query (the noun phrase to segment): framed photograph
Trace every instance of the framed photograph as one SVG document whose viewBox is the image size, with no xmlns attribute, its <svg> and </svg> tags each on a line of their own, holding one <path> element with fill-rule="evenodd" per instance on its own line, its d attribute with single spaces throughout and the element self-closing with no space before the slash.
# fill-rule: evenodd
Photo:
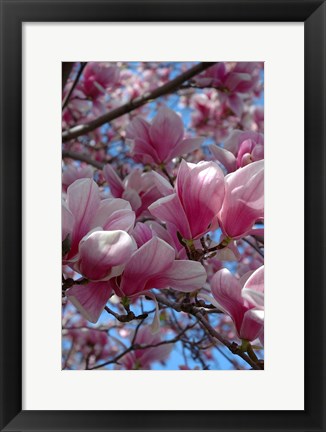
<svg viewBox="0 0 326 432">
<path fill-rule="evenodd" d="M 1 1 L 1 304 L 1 394 L 0 425 L 2 431 L 31 430 L 183 431 L 220 430 L 325 431 L 325 269 L 325 2 L 305 0 L 275 1 L 120 1 Z"/>
</svg>

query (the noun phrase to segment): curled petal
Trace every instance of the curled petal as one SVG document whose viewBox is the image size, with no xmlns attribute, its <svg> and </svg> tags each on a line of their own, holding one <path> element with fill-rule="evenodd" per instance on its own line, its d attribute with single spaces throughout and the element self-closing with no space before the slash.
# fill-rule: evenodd
<svg viewBox="0 0 326 432">
<path fill-rule="evenodd" d="M 177 115 L 174 111 L 166 107 L 163 107 L 159 109 L 157 116 L 153 120 L 149 133 L 152 142 L 155 147 L 161 161 L 162 163 L 169 155 L 171 150 L 175 148 L 182 139 L 184 134 L 184 130 L 183 123 L 181 117 Z"/>
<path fill-rule="evenodd" d="M 141 207 L 142 203 L 142 201 L 137 191 L 133 189 L 129 188 L 130 189 L 125 190 L 123 194 L 122 195 L 123 199 L 128 201 L 130 204 L 133 210 L 136 211 Z"/>
<path fill-rule="evenodd" d="M 151 228 L 146 224 L 139 222 L 138 221 L 132 233 L 132 235 L 134 238 L 136 242 L 138 247 L 140 247 L 149 241 L 153 236 L 153 234 Z"/>
<path fill-rule="evenodd" d="M 203 144 L 204 140 L 205 139 L 200 137 L 198 138 L 188 138 L 180 141 L 172 151 L 170 154 L 171 159 L 175 157 L 185 155 L 197 149 Z"/>
<path fill-rule="evenodd" d="M 107 282 L 91 282 L 85 285 L 75 285 L 66 292 L 68 298 L 80 312 L 84 318 L 93 323 L 97 322 L 106 304 L 112 293 L 112 290 Z"/>
<path fill-rule="evenodd" d="M 112 278 L 112 268 L 125 264 L 129 259 L 135 247 L 131 238 L 125 231 L 96 231 L 89 235 L 80 242 L 79 249 L 79 257 L 78 264 L 79 272 L 85 276 L 86 278 L 94 281 Z M 114 276 L 116 276 L 116 272 L 114 272 Z"/>
<path fill-rule="evenodd" d="M 237 117 L 241 118 L 244 108 L 244 104 L 242 99 L 238 96 L 239 95 L 235 93 L 228 97 L 228 102 L 231 109 Z"/>
<path fill-rule="evenodd" d="M 233 153 L 235 155 L 237 155 L 239 149 L 242 142 L 248 139 L 252 140 L 253 141 L 257 144 L 262 145 L 264 144 L 264 137 L 261 133 L 249 131 L 245 132 L 240 130 L 234 130 L 225 141 L 224 144 L 224 148 L 229 151 Z"/>
<path fill-rule="evenodd" d="M 262 160 L 250 164 L 226 176 L 226 191 L 222 209 L 219 215 L 222 231 L 228 236 L 235 239 L 240 238 L 248 233 L 252 228 L 255 222 L 264 216 L 264 161 Z"/>
<path fill-rule="evenodd" d="M 153 145 L 149 134 L 150 124 L 140 117 L 136 117 L 130 124 L 126 129 L 126 136 L 128 141 L 131 146 L 131 152 L 133 153 L 135 160 L 140 162 L 147 163 L 159 163 L 160 158 L 159 157 L 156 149 Z"/>
<path fill-rule="evenodd" d="M 79 241 L 90 231 L 93 218 L 100 206 L 100 198 L 99 189 L 96 183 L 91 179 L 81 179 L 76 181 L 68 187 L 67 194 L 67 205 L 75 220 L 72 238 L 71 251 L 70 249 L 69 256 L 71 257 L 77 253 Z"/>
<path fill-rule="evenodd" d="M 246 339 L 250 341 L 257 339 L 260 335 L 262 331 L 264 322 L 262 317 L 258 316 L 264 311 L 258 311 L 253 309 L 249 309 L 244 315 L 240 331 L 239 330 L 239 335 L 242 339 Z"/>
<path fill-rule="evenodd" d="M 251 306 L 256 308 L 263 309 L 264 307 L 264 266 L 262 266 L 254 272 L 248 279 L 243 288 L 242 293 L 243 298 L 247 300 Z"/>
<path fill-rule="evenodd" d="M 167 196 L 172 194 L 173 192 L 173 188 L 169 182 L 161 175 L 154 171 L 152 172 L 153 176 L 153 180 L 159 192 L 161 192 L 163 196 Z"/>
<path fill-rule="evenodd" d="M 206 271 L 202 264 L 198 262 L 186 260 L 173 261 L 174 262 L 170 269 L 166 271 L 161 280 L 157 285 L 162 285 L 156 287 L 160 288 L 164 288 L 169 287 L 174 289 L 178 291 L 187 292 L 192 292 L 202 288 L 206 281 L 207 276 Z"/>
<path fill-rule="evenodd" d="M 234 322 L 238 332 L 240 331 L 244 314 L 247 310 L 243 303 L 243 299 L 241 293 L 242 288 L 238 280 L 226 269 L 222 269 L 217 272 L 213 277 L 211 281 L 211 290 L 214 297 L 222 309 L 230 315 Z"/>
<path fill-rule="evenodd" d="M 121 197 L 124 190 L 124 189 L 122 181 L 110 164 L 107 164 L 103 169 L 103 173 L 106 181 L 108 184 L 110 188 L 111 193 L 114 197 L 119 198 Z"/>
<path fill-rule="evenodd" d="M 212 223 L 215 217 L 220 210 L 223 202 L 225 192 L 224 179 L 224 175 L 220 167 L 215 162 L 201 162 L 197 164 L 190 164 L 182 160 L 179 170 L 177 179 L 176 188 L 177 193 L 185 213 L 191 230 L 192 238 L 197 238 L 212 229 Z"/>
<path fill-rule="evenodd" d="M 234 155 L 234 154 L 227 150 L 216 145 L 211 144 L 209 147 L 215 159 L 219 162 L 226 168 L 228 172 L 232 172 L 235 171 L 236 167 L 236 159 Z"/>
<path fill-rule="evenodd" d="M 149 142 L 150 138 L 149 133 L 150 125 L 147 121 L 140 117 L 135 117 L 129 125 L 127 126 L 126 131 L 126 137 L 129 139 L 137 139 L 135 138 L 141 139 L 146 142 Z"/>
<path fill-rule="evenodd" d="M 119 230 L 128 231 L 132 229 L 134 225 L 135 219 L 135 214 L 131 207 L 130 203 L 123 199 L 116 198 L 114 199 L 106 199 L 101 201 L 99 209 L 92 223 L 92 227 L 101 226 L 104 230 L 109 231 Z"/>
<path fill-rule="evenodd" d="M 148 290 L 155 287 L 156 280 L 154 279 L 159 275 L 164 274 L 171 266 L 175 258 L 175 250 L 162 240 L 157 237 L 154 237 L 138 249 L 132 256 L 125 268 L 122 279 L 120 289 L 127 296 L 134 295 L 140 292 Z"/>
<path fill-rule="evenodd" d="M 163 222 L 167 222 L 175 226 L 176 230 L 180 232 L 183 237 L 189 240 L 192 236 L 186 214 L 185 213 L 177 194 L 173 194 L 166 197 L 161 198 L 149 206 L 148 209 L 150 212 L 152 214 Z"/>
</svg>

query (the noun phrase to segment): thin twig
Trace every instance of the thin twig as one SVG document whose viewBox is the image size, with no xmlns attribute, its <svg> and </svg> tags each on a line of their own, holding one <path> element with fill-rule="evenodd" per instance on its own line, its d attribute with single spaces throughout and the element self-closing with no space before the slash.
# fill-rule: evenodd
<svg viewBox="0 0 326 432">
<path fill-rule="evenodd" d="M 215 330 L 203 316 L 201 310 L 195 307 L 191 304 L 183 305 L 174 303 L 167 299 L 161 294 L 155 294 L 156 298 L 159 302 L 164 304 L 170 307 L 179 312 L 182 311 L 186 312 L 196 317 L 203 327 L 207 330 L 210 335 L 219 341 L 224 345 L 234 354 L 238 355 L 244 360 L 254 369 L 259 370 L 262 368 L 258 365 L 253 361 L 252 361 L 248 355 L 244 353 L 236 343 L 231 343 L 227 340 Z"/>
<path fill-rule="evenodd" d="M 128 348 L 113 359 L 111 360 L 89 368 L 89 370 L 96 369 L 115 363 L 124 356 L 130 352 L 134 351 L 135 350 L 143 350 L 151 348 L 155 348 L 160 346 L 163 345 L 170 344 L 178 342 L 180 337 L 188 330 L 194 326 L 187 326 L 186 328 L 182 330 L 182 332 L 172 339 L 159 342 L 155 344 L 141 345 L 135 344 L 133 340 L 132 344 Z"/>
<path fill-rule="evenodd" d="M 242 238 L 242 240 L 248 244 L 263 258 L 264 258 L 264 254 L 260 249 L 259 247 L 258 247 L 248 239 L 246 238 Z"/>
<path fill-rule="evenodd" d="M 137 325 L 132 339 L 131 344 L 133 346 L 137 337 L 138 332 L 144 320 L 143 318 Z"/>
<path fill-rule="evenodd" d="M 63 102 L 62 106 L 62 110 L 64 110 L 67 105 L 72 94 L 76 86 L 83 71 L 87 63 L 88 62 L 81 62 L 80 65 L 80 67 L 78 71 L 74 81 L 72 85 Z"/>
<path fill-rule="evenodd" d="M 74 64 L 74 62 L 62 62 L 62 91 L 63 91 L 70 74 L 73 68 Z"/>
<path fill-rule="evenodd" d="M 148 313 L 144 313 L 140 315 L 136 316 L 132 311 L 127 311 L 129 312 L 125 315 L 120 315 L 115 312 L 112 310 L 107 306 L 104 308 L 108 313 L 112 315 L 119 321 L 124 323 L 132 321 L 135 319 L 139 320 L 143 320 L 147 318 L 148 317 Z"/>
</svg>

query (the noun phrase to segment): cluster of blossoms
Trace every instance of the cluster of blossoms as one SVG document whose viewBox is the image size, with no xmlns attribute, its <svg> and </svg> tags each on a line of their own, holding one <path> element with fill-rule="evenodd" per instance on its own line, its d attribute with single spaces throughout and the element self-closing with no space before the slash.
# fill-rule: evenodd
<svg viewBox="0 0 326 432">
<path fill-rule="evenodd" d="M 182 116 L 170 106 L 168 97 L 157 102 L 154 117 L 146 105 L 116 119 L 110 127 L 99 128 L 84 136 L 66 141 L 63 149 L 64 161 L 62 181 L 62 233 L 63 293 L 64 313 L 79 317 L 78 325 L 65 322 L 64 337 L 69 339 L 75 353 L 81 354 L 87 369 L 112 365 L 117 369 L 149 369 L 157 362 L 165 363 L 179 342 L 202 368 L 214 358 L 211 330 L 222 335 L 226 347 L 254 368 L 261 369 L 262 362 L 253 351 L 257 348 L 262 353 L 264 337 L 264 263 L 263 259 L 264 183 L 264 141 L 261 117 L 248 114 L 261 90 L 261 63 L 217 63 L 196 76 L 180 89 L 179 101 L 181 110 L 191 108 L 191 125 L 187 127 Z M 76 80 L 74 70 L 64 90 L 64 99 L 70 91 L 70 98 L 63 111 L 63 130 L 115 108 L 119 100 L 133 100 L 167 82 L 173 70 L 173 64 L 138 64 L 128 68 L 128 64 L 88 63 L 83 69 L 80 80 Z M 179 364 L 180 369 L 192 369 L 186 357 Z M 74 367 L 70 351 L 63 365 Z M 195 335 L 207 347 L 191 342 Z M 223 142 L 211 139 L 224 135 Z M 207 122 L 205 129 L 197 125 Z"/>
</svg>

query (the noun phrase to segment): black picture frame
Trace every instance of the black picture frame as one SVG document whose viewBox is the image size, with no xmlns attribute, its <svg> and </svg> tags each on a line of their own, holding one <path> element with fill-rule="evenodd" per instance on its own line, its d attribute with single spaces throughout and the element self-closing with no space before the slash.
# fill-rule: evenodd
<svg viewBox="0 0 326 432">
<path fill-rule="evenodd" d="M 324 1 L 318 0 L 202 0 L 150 1 L 70 0 L 64 1 L 26 0 L 1 0 L 1 171 L 1 198 L 0 313 L 1 330 L 0 339 L 0 382 L 1 386 L 0 417 L 0 431 L 100 431 L 240 431 L 245 430 L 256 431 L 326 431 L 326 405 L 325 308 L 325 116 L 326 5 Z M 151 21 L 236 22 L 286 22 L 290 21 L 304 22 L 305 44 L 305 227 L 303 246 L 305 254 L 305 411 L 91 411 L 22 411 L 22 196 L 22 22 L 43 22 Z M 284 364 L 291 369 L 291 359 Z"/>
</svg>

